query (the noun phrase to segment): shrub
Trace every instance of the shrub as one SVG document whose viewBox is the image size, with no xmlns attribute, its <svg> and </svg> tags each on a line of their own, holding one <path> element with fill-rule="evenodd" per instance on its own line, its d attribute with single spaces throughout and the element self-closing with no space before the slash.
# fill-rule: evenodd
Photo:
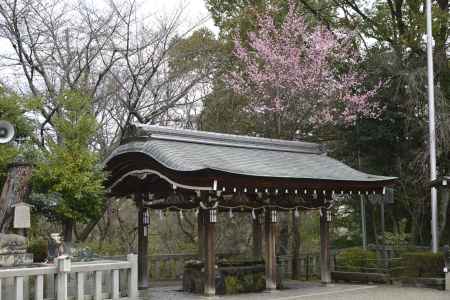
<svg viewBox="0 0 450 300">
<path fill-rule="evenodd" d="M 339 253 L 336 258 L 336 266 L 340 269 L 347 271 L 360 272 L 367 272 L 374 271 L 377 265 L 376 257 L 376 252 L 368 250 L 365 250 L 361 248 L 349 248 Z"/>
<path fill-rule="evenodd" d="M 257 292 L 261 291 L 265 289 L 265 279 L 263 275 L 264 274 L 256 273 L 250 273 L 252 274 L 248 274 L 241 276 L 240 280 L 242 283 L 242 292 Z"/>
<path fill-rule="evenodd" d="M 225 294 L 235 294 L 239 293 L 242 289 L 242 286 L 238 277 L 234 276 L 227 276 L 225 279 Z"/>
<path fill-rule="evenodd" d="M 410 277 L 439 277 L 443 276 L 444 261 L 444 257 L 442 253 L 420 252 L 407 252 L 402 255 L 401 263 L 403 267 L 400 272 L 400 275 Z"/>
<path fill-rule="evenodd" d="M 27 251 L 28 252 L 33 254 L 33 258 L 34 262 L 43 262 L 47 259 L 48 253 L 48 242 L 45 240 L 34 240 L 29 243 Z"/>
</svg>

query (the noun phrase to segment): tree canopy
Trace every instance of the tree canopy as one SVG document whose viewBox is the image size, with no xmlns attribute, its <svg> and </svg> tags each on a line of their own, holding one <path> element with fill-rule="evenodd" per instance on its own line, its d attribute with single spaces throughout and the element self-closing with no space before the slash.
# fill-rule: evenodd
<svg viewBox="0 0 450 300">
<path fill-rule="evenodd" d="M 67 224 L 78 222 L 86 223 L 99 217 L 105 204 L 103 181 L 105 177 L 101 167 L 98 154 L 92 151 L 92 141 L 97 129 L 97 123 L 92 111 L 91 98 L 78 91 L 69 91 L 62 94 L 58 99 L 60 110 L 54 120 L 54 126 L 58 129 L 60 143 L 49 141 L 47 150 L 43 152 L 41 160 L 37 161 L 32 180 L 33 195 L 32 202 L 38 210 L 49 218 Z"/>
<path fill-rule="evenodd" d="M 0 85 L 0 120 L 4 120 L 10 122 L 15 127 L 16 137 L 21 137 L 23 138 L 31 135 L 32 131 L 32 125 L 30 120 L 26 118 L 24 114 L 26 110 L 25 105 L 25 100 L 13 92 L 8 90 L 4 87 Z M 19 153 L 19 149 L 12 144 L 14 143 L 9 143 L 7 144 L 0 144 L 0 187 L 2 187 L 6 177 L 8 166 L 16 157 Z"/>
</svg>

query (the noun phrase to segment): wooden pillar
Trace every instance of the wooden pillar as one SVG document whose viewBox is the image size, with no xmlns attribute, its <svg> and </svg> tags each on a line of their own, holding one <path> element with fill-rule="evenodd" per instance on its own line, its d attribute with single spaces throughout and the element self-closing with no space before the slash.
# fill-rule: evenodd
<svg viewBox="0 0 450 300">
<path fill-rule="evenodd" d="M 136 201 L 139 210 L 138 215 L 138 287 L 140 290 L 149 288 L 148 255 L 148 242 L 149 218 L 149 214 L 148 209 L 144 207 L 144 203 L 143 202 L 144 198 L 144 194 L 137 194 Z"/>
<path fill-rule="evenodd" d="M 329 223 L 331 215 L 328 215 L 327 209 L 321 207 L 320 220 L 320 262 L 321 278 L 321 282 L 326 284 L 331 282 L 330 265 L 330 259 L 329 236 Z"/>
<path fill-rule="evenodd" d="M 278 212 L 275 210 L 267 209 L 265 215 L 265 264 L 266 286 L 266 290 L 275 290 L 277 287 L 277 272 L 276 249 L 276 234 L 278 219 Z"/>
<path fill-rule="evenodd" d="M 204 263 L 205 259 L 205 211 L 201 209 L 199 209 L 197 217 L 198 233 L 198 250 L 199 260 L 203 261 Z"/>
<path fill-rule="evenodd" d="M 204 211 L 205 215 L 205 242 L 205 262 L 205 275 L 204 296 L 215 296 L 215 285 L 216 247 L 216 231 L 215 224 L 217 220 L 217 209 L 212 209 Z"/>
<path fill-rule="evenodd" d="M 253 257 L 256 258 L 261 258 L 262 256 L 262 214 L 259 212 L 255 213 L 256 218 L 254 219 L 253 220 L 252 226 L 253 240 Z"/>
<path fill-rule="evenodd" d="M 300 224 L 301 220 L 300 217 L 301 215 L 299 211 L 292 211 L 292 250 L 292 273 L 291 278 L 295 280 L 295 279 L 299 279 L 300 275 L 300 264 L 299 264 L 301 240 L 300 233 Z"/>
</svg>

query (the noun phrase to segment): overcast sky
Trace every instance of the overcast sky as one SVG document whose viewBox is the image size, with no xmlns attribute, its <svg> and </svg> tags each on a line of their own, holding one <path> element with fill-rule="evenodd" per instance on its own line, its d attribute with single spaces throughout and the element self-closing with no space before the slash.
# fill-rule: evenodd
<svg viewBox="0 0 450 300">
<path fill-rule="evenodd" d="M 186 26 L 197 25 L 197 24 L 208 27 L 216 33 L 218 32 L 218 28 L 214 26 L 214 24 L 207 9 L 205 4 L 205 0 L 142 0 L 143 10 L 149 10 L 143 14 L 153 13 L 160 14 L 170 14 L 183 6 L 185 12 L 184 15 L 184 21 L 186 21 Z"/>
<path fill-rule="evenodd" d="M 175 12 L 183 8 L 183 12 L 181 22 L 179 29 L 183 34 L 187 31 L 192 31 L 192 27 L 206 27 L 210 29 L 215 33 L 218 34 L 219 30 L 214 24 L 206 7 L 205 0 L 137 0 L 138 6 L 138 14 L 150 19 L 154 16 L 158 17 L 167 16 L 171 16 Z M 0 67 L 0 81 L 7 82 L 14 84 L 21 82 L 21 77 L 17 78 L 17 73 L 8 67 Z M 7 55 L 13 53 L 13 50 L 9 42 L 5 39 L 0 38 L 0 55 Z M 90 2 L 95 6 L 102 5 L 101 2 L 106 0 L 84 0 Z M 117 4 L 122 0 L 116 0 Z"/>
</svg>

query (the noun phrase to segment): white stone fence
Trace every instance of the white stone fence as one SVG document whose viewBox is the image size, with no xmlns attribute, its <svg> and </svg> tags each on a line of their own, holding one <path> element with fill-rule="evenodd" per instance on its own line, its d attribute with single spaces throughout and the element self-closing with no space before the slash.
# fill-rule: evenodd
<svg viewBox="0 0 450 300">
<path fill-rule="evenodd" d="M 58 258 L 54 264 L 43 265 L 5 268 L 0 268 L 0 300 L 42 300 L 46 299 L 67 300 L 97 300 L 110 299 L 114 300 L 125 299 L 134 300 L 138 298 L 138 290 L 137 286 L 138 278 L 138 270 L 137 255 L 129 254 L 126 261 L 104 261 L 82 262 L 71 262 L 70 258 L 64 257 Z"/>
</svg>

